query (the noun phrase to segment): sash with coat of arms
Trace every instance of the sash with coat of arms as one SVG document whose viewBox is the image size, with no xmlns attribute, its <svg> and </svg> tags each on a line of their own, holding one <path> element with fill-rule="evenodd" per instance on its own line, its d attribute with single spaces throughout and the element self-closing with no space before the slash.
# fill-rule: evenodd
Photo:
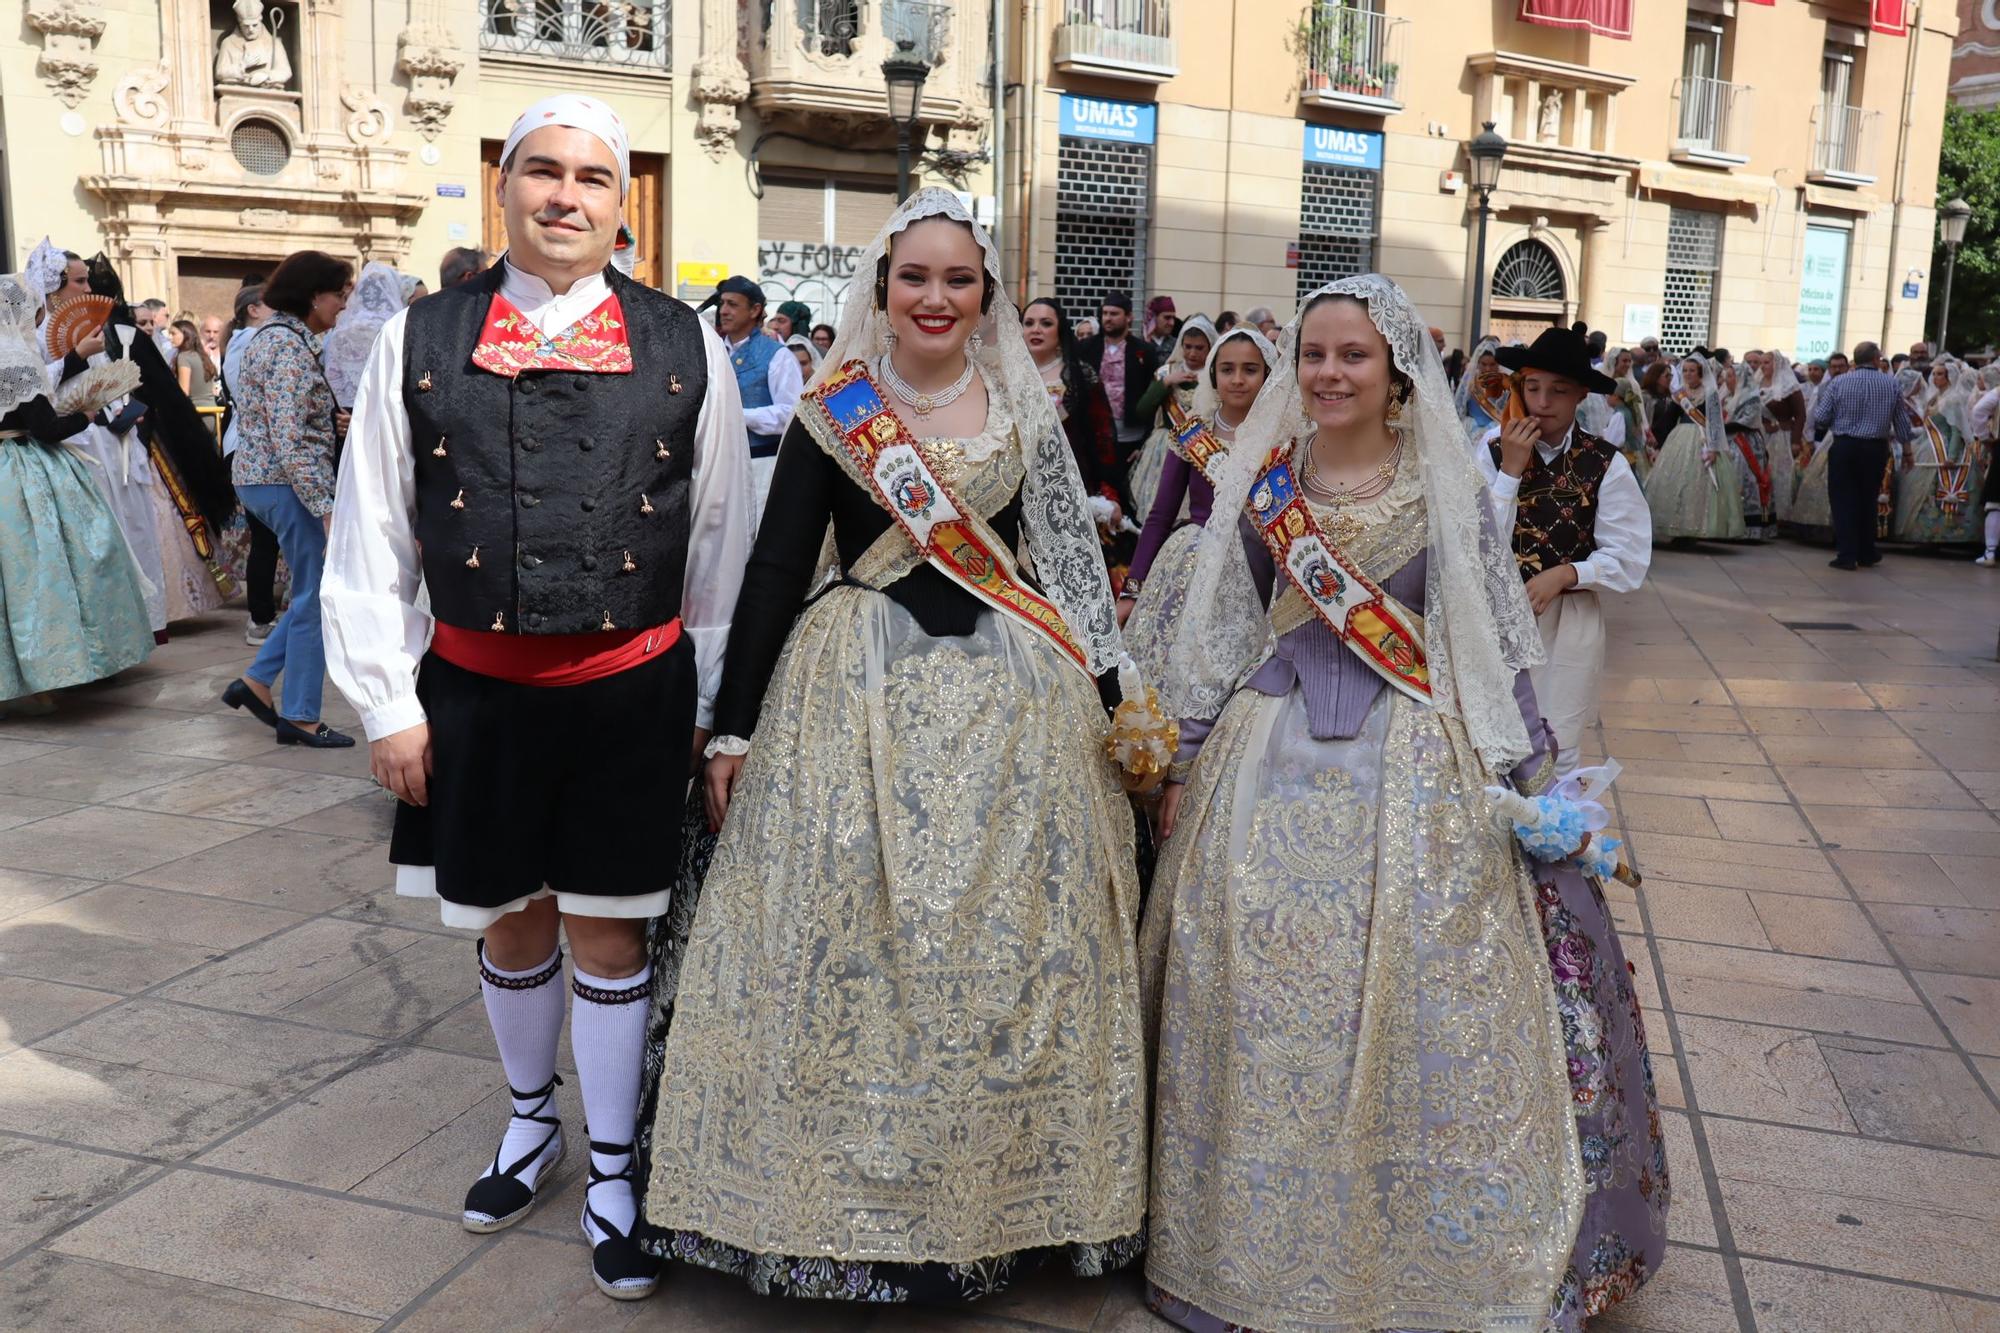
<svg viewBox="0 0 2000 1333">
<path fill-rule="evenodd" d="M 1276 564 L 1316 617 L 1373 670 L 1401 692 L 1428 706 L 1432 698 L 1421 620 L 1391 598 L 1327 538 L 1295 482 L 1291 466 L 1280 449 L 1251 488 L 1245 511 Z M 1213 483 L 1212 465 L 1226 450 L 1201 418 L 1181 410 L 1170 398 L 1167 409 L 1173 449 Z"/>
<path fill-rule="evenodd" d="M 1090 676 L 1088 659 L 1055 606 L 1022 582 L 1006 544 L 936 474 L 917 437 L 892 408 L 864 362 L 856 359 L 800 399 L 798 413 L 810 433 L 851 479 L 886 509 L 923 559 L 979 599 L 1039 633 L 1067 660 Z"/>
</svg>

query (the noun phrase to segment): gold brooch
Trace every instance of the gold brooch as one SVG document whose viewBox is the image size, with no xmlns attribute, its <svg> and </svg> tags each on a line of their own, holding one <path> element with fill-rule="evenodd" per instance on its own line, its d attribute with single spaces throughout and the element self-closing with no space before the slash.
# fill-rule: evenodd
<svg viewBox="0 0 2000 1333">
<path fill-rule="evenodd" d="M 427 369 L 418 380 L 417 387 L 420 392 L 429 392 L 432 388 L 432 373 Z"/>
</svg>

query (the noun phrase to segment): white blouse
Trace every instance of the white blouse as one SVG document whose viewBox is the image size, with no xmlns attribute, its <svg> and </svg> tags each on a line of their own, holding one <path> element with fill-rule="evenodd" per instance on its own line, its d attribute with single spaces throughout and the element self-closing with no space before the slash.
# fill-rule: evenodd
<svg viewBox="0 0 2000 1333">
<path fill-rule="evenodd" d="M 427 718 L 416 696 L 416 670 L 429 642 L 432 617 L 421 598 L 422 578 L 415 531 L 414 449 L 402 397 L 405 312 L 399 310 L 382 328 L 362 374 L 339 472 L 321 593 L 328 673 L 359 714 L 370 742 L 422 723 Z M 739 393 L 725 344 L 705 322 L 701 322 L 709 386 L 698 416 L 690 502 L 691 526 L 680 617 L 696 653 L 699 695 L 696 726 L 709 727 L 733 613 L 754 529 L 748 448 Z M 609 290 L 601 275 L 592 275 L 556 296 L 543 280 L 508 264 L 500 292 L 546 336 L 554 337 L 598 307 Z"/>
</svg>

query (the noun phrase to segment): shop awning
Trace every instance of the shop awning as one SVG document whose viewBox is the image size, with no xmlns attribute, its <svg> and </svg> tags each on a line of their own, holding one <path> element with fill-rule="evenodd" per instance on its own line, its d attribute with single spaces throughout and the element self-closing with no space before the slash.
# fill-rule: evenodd
<svg viewBox="0 0 2000 1333">
<path fill-rule="evenodd" d="M 1633 0 L 1521 0 L 1519 16 L 1522 21 L 1548 26 L 1587 30 L 1598 35 L 1627 40 L 1631 39 Z M 1896 0 L 1877 0 L 1878 13 L 1882 6 Z"/>
</svg>

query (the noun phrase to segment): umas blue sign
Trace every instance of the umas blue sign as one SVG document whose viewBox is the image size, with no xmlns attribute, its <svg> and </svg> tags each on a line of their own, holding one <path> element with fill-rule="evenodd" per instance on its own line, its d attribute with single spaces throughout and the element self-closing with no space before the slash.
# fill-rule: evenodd
<svg viewBox="0 0 2000 1333">
<path fill-rule="evenodd" d="M 1156 134 L 1156 109 L 1153 105 L 1065 95 L 1060 102 L 1060 135 L 1089 138 L 1144 145 L 1154 144 Z"/>
<path fill-rule="evenodd" d="M 1384 136 L 1381 132 L 1352 130 L 1328 126 L 1306 125 L 1304 140 L 1304 160 L 1308 162 L 1378 171 L 1382 169 Z"/>
</svg>

